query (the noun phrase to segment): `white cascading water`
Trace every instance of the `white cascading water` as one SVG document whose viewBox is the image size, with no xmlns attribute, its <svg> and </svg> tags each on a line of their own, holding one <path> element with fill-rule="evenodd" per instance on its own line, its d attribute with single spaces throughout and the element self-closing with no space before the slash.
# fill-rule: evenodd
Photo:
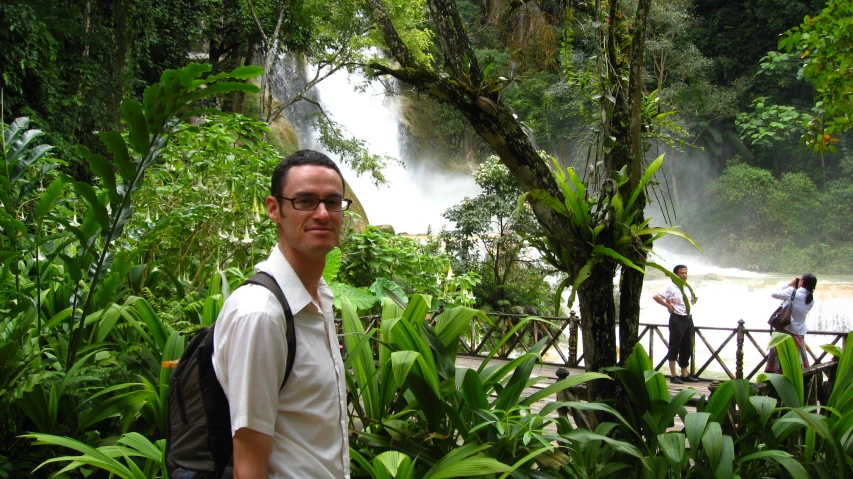
<svg viewBox="0 0 853 479">
<path fill-rule="evenodd" d="M 359 177 L 346 165 L 333 155 L 329 155 L 338 162 L 347 181 L 360 200 L 371 224 L 377 225 L 384 224 L 392 225 L 397 233 L 424 234 L 430 226 L 435 233 L 443 226 L 453 227 L 441 215 L 446 210 L 466 197 L 478 195 L 480 190 L 470 174 L 455 174 L 438 171 L 430 171 L 416 164 L 392 164 L 383 172 L 389 184 L 376 187 L 368 176 Z M 317 88 L 319 100 L 324 110 L 350 134 L 366 143 L 373 154 L 386 155 L 395 159 L 401 159 L 400 138 L 399 105 L 394 96 L 386 95 L 383 86 L 373 82 L 363 90 L 354 90 L 354 86 L 364 84 L 364 78 L 358 73 L 348 74 L 344 71 L 339 71 L 319 84 Z M 312 136 L 309 148 L 325 151 L 316 139 Z"/>
<path fill-rule="evenodd" d="M 425 170 L 412 163 L 406 168 L 396 164 L 384 170 L 389 185 L 375 187 L 368 177 L 359 178 L 346 165 L 342 165 L 343 173 L 362 202 L 371 224 L 391 224 L 398 233 L 424 234 L 430 226 L 436 231 L 448 223 L 440 214 L 466 196 L 474 196 L 481 191 L 470 176 Z M 780 302 L 769 295 L 797 274 L 758 273 L 737 269 L 720 268 L 710 264 L 701 256 L 686 256 L 657 248 L 657 262 L 670 269 L 677 264 L 687 264 L 691 283 L 699 299 L 692 312 L 696 326 L 704 327 L 737 328 L 739 319 L 744 319 L 746 328 L 767 331 L 766 320 Z M 352 135 L 366 142 L 372 153 L 400 158 L 400 128 L 398 105 L 393 96 L 386 96 L 382 86 L 373 84 L 357 92 L 353 87 L 364 82 L 362 75 L 339 72 L 318 85 L 317 97 L 325 110 Z M 807 318 L 808 331 L 849 331 L 853 326 L 853 276 L 819 276 L 815 306 Z M 669 284 L 669 279 L 646 279 L 641 300 L 641 323 L 667 325 L 668 313 L 651 298 Z M 746 373 L 750 372 L 762 357 L 747 339 L 744 349 Z M 734 371 L 736 344 L 734 337 L 720 353 L 729 370 Z M 706 331 L 702 333 L 715 350 L 728 337 L 730 331 Z M 833 338 L 812 336 L 806 338 L 814 353 L 821 354 L 818 346 L 829 342 Z M 710 357 L 707 347 L 697 338 L 697 368 Z M 722 368 L 714 362 L 702 376 L 707 377 L 725 377 Z M 665 353 L 663 342 L 655 337 L 655 362 L 659 362 Z M 770 337 L 767 332 L 752 333 L 758 344 L 765 347 Z M 323 151 L 313 135 L 303 146 Z M 640 341 L 648 349 L 649 334 Z"/>
</svg>

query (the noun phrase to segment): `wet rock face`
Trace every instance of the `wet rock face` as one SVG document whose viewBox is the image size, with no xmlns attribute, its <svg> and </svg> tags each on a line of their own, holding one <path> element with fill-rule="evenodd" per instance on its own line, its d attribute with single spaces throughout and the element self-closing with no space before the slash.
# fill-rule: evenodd
<svg viewBox="0 0 853 479">
<path fill-rule="evenodd" d="M 391 225 L 384 224 L 386 225 L 374 225 L 376 229 L 384 233 L 392 234 L 392 235 L 396 234 L 394 227 Z"/>
<path fill-rule="evenodd" d="M 356 193 L 347 181 L 345 185 L 346 191 L 345 196 L 353 201 L 348 211 L 352 213 L 346 215 L 346 222 L 344 229 L 352 228 L 354 232 L 359 233 L 359 234 L 364 232 L 370 223 L 364 208 Z"/>
<path fill-rule="evenodd" d="M 720 276 L 712 273 L 708 273 L 703 276 L 703 279 L 711 281 L 720 281 L 724 279 Z"/>
</svg>

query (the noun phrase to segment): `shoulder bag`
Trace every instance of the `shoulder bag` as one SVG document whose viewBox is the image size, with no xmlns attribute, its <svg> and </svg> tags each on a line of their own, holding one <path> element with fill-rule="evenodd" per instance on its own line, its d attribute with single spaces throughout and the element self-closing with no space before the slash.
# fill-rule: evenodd
<svg viewBox="0 0 853 479">
<path fill-rule="evenodd" d="M 791 297 L 789 301 L 784 301 L 772 314 L 768 322 L 772 330 L 781 332 L 785 332 L 785 328 L 791 323 L 792 306 L 797 290 L 796 286 L 791 293 Z"/>
</svg>

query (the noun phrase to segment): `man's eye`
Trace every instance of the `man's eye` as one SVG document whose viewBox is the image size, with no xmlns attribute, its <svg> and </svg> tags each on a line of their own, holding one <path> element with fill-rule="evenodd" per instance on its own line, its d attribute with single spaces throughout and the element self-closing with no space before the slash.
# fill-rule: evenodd
<svg viewBox="0 0 853 479">
<path fill-rule="evenodd" d="M 299 198 L 295 200 L 295 203 L 298 208 L 299 207 L 310 208 L 316 205 L 317 205 L 317 200 L 312 198 Z"/>
</svg>

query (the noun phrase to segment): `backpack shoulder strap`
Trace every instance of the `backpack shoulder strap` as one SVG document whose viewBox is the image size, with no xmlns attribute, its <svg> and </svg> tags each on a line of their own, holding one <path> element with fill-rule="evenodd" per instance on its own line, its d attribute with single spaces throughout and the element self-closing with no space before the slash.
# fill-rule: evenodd
<svg viewBox="0 0 853 479">
<path fill-rule="evenodd" d="M 292 311 L 287 300 L 280 287 L 273 277 L 269 273 L 263 272 L 257 272 L 242 284 L 256 284 L 264 287 L 274 294 L 281 305 L 285 315 L 286 327 L 286 338 L 288 349 L 288 354 L 285 375 L 280 388 L 283 388 L 289 377 L 295 360 L 296 346 L 295 328 Z"/>
</svg>

